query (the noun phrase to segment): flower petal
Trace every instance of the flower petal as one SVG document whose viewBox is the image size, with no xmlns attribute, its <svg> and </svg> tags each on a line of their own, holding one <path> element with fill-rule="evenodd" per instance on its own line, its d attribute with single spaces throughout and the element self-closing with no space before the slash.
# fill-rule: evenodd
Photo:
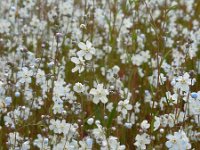
<svg viewBox="0 0 200 150">
<path fill-rule="evenodd" d="M 83 50 L 86 50 L 87 47 L 86 46 L 83 42 L 79 42 L 81 43 L 78 43 L 78 47 Z"/>
</svg>

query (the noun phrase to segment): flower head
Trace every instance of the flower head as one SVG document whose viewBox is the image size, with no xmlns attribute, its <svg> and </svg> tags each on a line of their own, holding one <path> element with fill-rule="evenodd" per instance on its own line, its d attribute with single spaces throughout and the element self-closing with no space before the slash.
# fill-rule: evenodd
<svg viewBox="0 0 200 150">
<path fill-rule="evenodd" d="M 87 60 L 91 60 L 92 59 L 92 55 L 96 54 L 95 53 L 95 49 L 96 48 L 92 47 L 92 43 L 88 41 L 86 41 L 86 44 L 82 42 L 81 41 L 78 45 L 78 47 L 82 50 L 78 51 L 77 55 L 78 53 L 78 56 L 83 57 Z"/>
<path fill-rule="evenodd" d="M 72 57 L 71 60 L 76 66 L 72 69 L 72 73 L 73 72 L 79 71 L 79 73 L 83 72 L 85 68 L 84 69 L 85 65 L 85 60 L 83 60 L 83 58 L 79 56 L 80 57 Z"/>
<path fill-rule="evenodd" d="M 146 145 L 149 144 L 150 144 L 151 140 L 150 141 L 150 136 L 148 134 L 144 133 L 141 135 L 138 134 L 135 139 L 137 141 L 134 143 L 135 147 L 136 145 L 138 149 L 139 148 L 143 150 L 146 149 Z"/>
<path fill-rule="evenodd" d="M 108 90 L 103 88 L 103 84 L 98 84 L 96 89 L 94 88 L 93 87 L 90 91 L 90 95 L 91 93 L 94 97 L 93 98 L 93 102 L 96 104 L 98 104 L 100 101 L 105 104 L 106 103 L 108 102 L 108 98 L 106 97 L 109 93 Z"/>
<path fill-rule="evenodd" d="M 183 150 L 190 149 L 191 147 L 191 143 L 190 145 L 189 140 L 186 135 L 184 131 L 178 131 L 180 132 L 175 132 L 174 135 L 167 135 L 167 138 L 168 140 L 165 144 L 169 150 Z"/>
</svg>

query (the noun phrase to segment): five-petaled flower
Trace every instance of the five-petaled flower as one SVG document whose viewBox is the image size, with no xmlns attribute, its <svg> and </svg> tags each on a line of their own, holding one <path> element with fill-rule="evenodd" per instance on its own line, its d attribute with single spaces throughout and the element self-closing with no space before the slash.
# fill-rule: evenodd
<svg viewBox="0 0 200 150">
<path fill-rule="evenodd" d="M 96 48 L 92 47 L 92 43 L 88 41 L 86 41 L 86 44 L 82 42 L 79 43 L 78 46 L 81 50 L 77 52 L 78 56 L 83 57 L 87 60 L 91 60 L 92 59 L 92 55 L 96 54 L 95 53 L 95 49 Z"/>
<path fill-rule="evenodd" d="M 103 88 L 103 84 L 98 84 L 96 89 L 94 88 L 93 87 L 90 91 L 90 95 L 91 93 L 94 97 L 93 98 L 93 102 L 96 104 L 98 104 L 100 101 L 105 104 L 106 102 L 107 104 L 108 100 L 107 95 L 109 94 L 108 90 Z"/>
<path fill-rule="evenodd" d="M 76 66 L 72 69 L 72 73 L 73 72 L 79 71 L 79 73 L 83 72 L 85 69 L 85 60 L 83 60 L 83 57 L 79 57 L 81 56 L 77 57 L 72 57 L 71 60 L 74 64 L 75 63 Z"/>
</svg>

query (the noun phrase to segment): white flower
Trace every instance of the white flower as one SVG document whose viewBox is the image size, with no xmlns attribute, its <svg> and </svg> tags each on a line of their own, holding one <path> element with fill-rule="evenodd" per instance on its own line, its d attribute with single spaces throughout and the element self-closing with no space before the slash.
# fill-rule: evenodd
<svg viewBox="0 0 200 150">
<path fill-rule="evenodd" d="M 190 145 L 189 140 L 186 135 L 184 131 L 178 131 L 180 132 L 175 132 L 174 135 L 167 135 L 167 137 L 166 137 L 168 140 L 165 144 L 169 150 L 182 150 L 191 149 L 191 143 Z"/>
<path fill-rule="evenodd" d="M 168 124 L 168 118 L 167 120 L 168 115 L 167 114 L 160 116 L 160 118 L 161 126 L 166 127 Z"/>
<path fill-rule="evenodd" d="M 82 42 L 79 43 L 78 46 L 81 50 L 77 52 L 78 56 L 83 57 L 87 60 L 91 60 L 92 59 L 92 55 L 96 54 L 95 53 L 95 48 L 93 47 L 92 46 L 91 42 L 87 41 L 86 40 L 86 44 Z"/>
<path fill-rule="evenodd" d="M 171 105 L 171 103 L 176 104 L 177 104 L 178 97 L 178 93 L 177 95 L 176 93 L 172 95 L 171 92 L 167 91 L 169 92 L 166 92 L 166 96 L 170 103 Z"/>
<path fill-rule="evenodd" d="M 72 57 L 71 60 L 74 64 L 75 63 L 76 66 L 72 69 L 72 73 L 73 72 L 79 71 L 79 73 L 83 72 L 85 68 L 84 69 L 85 65 L 85 60 L 83 60 L 83 58 L 79 56 L 80 57 Z"/>
<path fill-rule="evenodd" d="M 128 122 L 127 121 L 124 125 L 126 128 L 131 129 L 132 127 L 132 123 Z"/>
<path fill-rule="evenodd" d="M 163 85 L 164 83 L 167 79 L 162 72 L 159 76 L 159 81 L 160 85 Z"/>
<path fill-rule="evenodd" d="M 40 135 L 39 133 L 37 136 L 37 139 L 34 140 L 33 145 L 41 149 L 44 148 L 45 149 L 49 149 L 47 148 L 51 149 L 48 147 L 48 138 L 42 137 L 41 133 Z"/>
<path fill-rule="evenodd" d="M 154 131 L 155 131 L 159 128 L 160 124 L 160 118 L 156 116 L 155 115 L 154 127 Z"/>
<path fill-rule="evenodd" d="M 61 123 L 59 122 L 61 121 L 52 119 L 51 118 L 50 123 L 49 129 L 54 131 L 54 133 L 58 133 L 58 125 Z"/>
<path fill-rule="evenodd" d="M 21 140 L 22 142 L 22 137 L 20 136 L 18 132 L 14 132 L 12 133 L 13 132 L 9 133 L 8 138 L 8 144 L 12 146 L 13 147 L 17 147 L 17 145 L 18 145 Z"/>
<path fill-rule="evenodd" d="M 131 110 L 132 109 L 132 105 L 130 103 L 129 105 L 129 100 L 127 99 L 123 101 L 119 101 L 117 108 L 117 111 L 120 112 L 125 116 L 127 114 L 128 110 Z"/>
<path fill-rule="evenodd" d="M 105 130 L 100 124 L 96 124 L 97 126 L 98 127 L 92 130 L 92 135 L 93 133 L 94 137 L 97 141 L 97 143 L 101 142 L 105 140 L 106 140 L 106 134 Z"/>
<path fill-rule="evenodd" d="M 144 120 L 143 122 L 142 120 L 141 127 L 143 130 L 147 130 L 150 126 L 150 125 L 147 120 Z"/>
<path fill-rule="evenodd" d="M 68 123 L 67 124 L 65 120 L 59 121 L 61 120 L 56 120 L 52 119 L 51 118 L 50 123 L 49 129 L 54 131 L 54 133 L 58 133 L 59 134 L 63 133 L 64 135 L 68 135 L 68 137 L 70 137 L 74 135 L 76 131 L 76 130 L 73 125 L 72 125 Z"/>
<path fill-rule="evenodd" d="M 103 84 L 98 84 L 96 89 L 94 88 L 91 89 L 89 93 L 93 95 L 94 97 L 93 98 L 93 102 L 96 104 L 98 104 L 100 101 L 105 104 L 106 103 L 108 102 L 108 98 L 106 97 L 109 93 L 108 90 L 103 88 Z"/>
<path fill-rule="evenodd" d="M 169 114 L 167 119 L 169 127 L 174 127 L 174 126 L 175 120 L 174 122 L 175 118 L 175 114 Z"/>
<path fill-rule="evenodd" d="M 92 149 L 93 141 L 93 139 L 88 137 L 87 139 L 86 137 L 86 143 L 88 148 L 91 149 Z"/>
<path fill-rule="evenodd" d="M 45 83 L 46 77 L 45 76 L 45 72 L 43 70 L 39 69 L 38 70 L 36 76 L 36 83 L 38 83 L 36 84 Z"/>
<path fill-rule="evenodd" d="M 140 108 L 139 108 L 141 104 L 138 102 L 136 102 L 135 106 L 134 104 L 134 109 L 135 113 L 139 113 L 140 112 Z"/>
<path fill-rule="evenodd" d="M 110 136 L 107 141 L 103 141 L 103 144 L 106 146 L 102 146 L 101 149 L 102 150 L 125 150 L 126 146 L 125 148 L 125 145 L 120 145 L 120 141 L 119 143 L 117 137 L 111 136 Z"/>
<path fill-rule="evenodd" d="M 133 66 L 134 65 L 139 66 L 143 64 L 144 63 L 148 62 L 149 58 L 150 58 L 150 54 L 148 50 L 146 51 L 142 51 L 138 54 L 134 54 L 131 58 Z"/>
<path fill-rule="evenodd" d="M 82 84 L 78 82 L 79 83 L 75 83 L 74 87 L 73 85 L 73 90 L 78 93 L 81 93 L 85 91 L 85 86 Z"/>
<path fill-rule="evenodd" d="M 61 114 L 63 111 L 64 110 L 63 105 L 62 103 L 55 102 L 52 109 L 53 109 L 53 113 L 56 114 Z"/>
<path fill-rule="evenodd" d="M 27 67 L 23 67 L 22 70 L 17 73 L 17 77 L 19 78 L 19 82 L 22 83 L 31 83 L 32 79 L 31 81 L 31 77 L 33 74 L 32 70 L 28 70 L 28 68 Z"/>
<path fill-rule="evenodd" d="M 185 110 L 186 112 L 187 110 L 188 114 L 193 115 L 200 115 L 200 100 L 198 100 L 190 99 L 189 102 L 189 107 L 187 106 L 188 104 L 185 104 L 185 109 L 184 107 Z"/>
<path fill-rule="evenodd" d="M 195 80 L 190 78 L 190 75 L 187 73 L 186 72 L 183 76 L 179 76 L 176 80 L 177 81 L 175 86 L 176 88 L 181 90 L 182 91 L 188 92 L 189 90 L 189 86 L 194 84 Z"/>
<path fill-rule="evenodd" d="M 65 135 L 67 131 L 68 133 L 69 129 L 69 124 L 65 122 L 67 121 L 63 120 L 60 122 L 61 123 L 57 125 L 58 131 L 58 133 L 65 133 Z"/>
<path fill-rule="evenodd" d="M 89 137 L 86 137 L 83 141 L 79 141 L 80 146 L 79 150 L 92 150 L 93 144 L 93 139 Z"/>
<path fill-rule="evenodd" d="M 111 103 L 113 102 L 109 103 L 106 105 L 106 109 L 110 112 L 113 110 L 113 103 Z"/>
<path fill-rule="evenodd" d="M 61 139 L 61 143 L 60 141 L 57 145 L 54 145 L 52 150 L 78 150 L 78 146 L 79 148 L 78 143 L 77 141 L 73 139 L 70 141 L 69 141 L 65 139 Z"/>
<path fill-rule="evenodd" d="M 137 117 L 133 111 L 130 116 L 130 119 L 129 120 L 132 125 L 134 125 L 137 119 Z"/>
<path fill-rule="evenodd" d="M 136 146 L 137 146 L 137 148 L 144 150 L 146 149 L 146 145 L 149 144 L 150 144 L 151 140 L 150 141 L 150 136 L 148 134 L 144 133 L 141 135 L 138 134 L 135 139 L 137 141 L 133 144 Z"/>
<path fill-rule="evenodd" d="M 30 148 L 30 141 L 25 141 L 22 145 L 21 150 L 29 150 Z"/>
</svg>

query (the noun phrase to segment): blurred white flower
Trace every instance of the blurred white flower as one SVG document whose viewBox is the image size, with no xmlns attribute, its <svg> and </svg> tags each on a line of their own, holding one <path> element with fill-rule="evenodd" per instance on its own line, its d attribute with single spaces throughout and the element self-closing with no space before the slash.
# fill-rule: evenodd
<svg viewBox="0 0 200 150">
<path fill-rule="evenodd" d="M 98 84 L 96 89 L 94 88 L 91 89 L 89 93 L 93 95 L 94 97 L 93 98 L 93 102 L 96 104 L 98 104 L 100 101 L 105 104 L 106 102 L 107 104 L 108 100 L 107 95 L 109 94 L 108 90 L 103 88 L 103 84 Z"/>
<path fill-rule="evenodd" d="M 22 70 L 17 73 L 17 78 L 18 78 L 20 83 L 31 83 L 32 79 L 31 81 L 32 74 L 33 76 L 33 71 L 28 69 L 27 67 L 23 67 Z"/>
<path fill-rule="evenodd" d="M 95 49 L 96 48 L 92 47 L 92 43 L 88 41 L 86 41 L 86 44 L 82 42 L 79 43 L 78 46 L 81 50 L 77 52 L 77 53 L 79 57 L 83 57 L 87 60 L 91 60 L 92 59 L 92 55 L 95 55 Z"/>
<path fill-rule="evenodd" d="M 191 143 L 190 145 L 189 140 L 184 131 L 178 131 L 180 132 L 175 132 L 174 135 L 169 134 L 169 136 L 168 134 L 166 138 L 168 139 L 168 140 L 165 144 L 169 150 L 184 150 L 191 149 Z"/>
<path fill-rule="evenodd" d="M 48 138 L 42 137 L 41 133 L 40 135 L 39 133 L 37 136 L 37 139 L 34 140 L 33 145 L 41 149 L 43 148 L 46 149 L 50 149 L 50 147 L 48 145 Z"/>
<path fill-rule="evenodd" d="M 108 139 L 108 141 L 102 141 L 104 142 L 102 148 L 101 146 L 101 150 L 125 150 L 126 146 L 124 145 L 120 145 L 120 142 L 118 142 L 118 138 L 113 136 L 110 136 Z"/>
<path fill-rule="evenodd" d="M 195 79 L 191 79 L 189 74 L 186 72 L 183 76 L 179 76 L 176 80 L 175 88 L 176 86 L 176 88 L 181 90 L 182 91 L 188 92 L 189 91 L 189 87 L 190 85 L 194 85 Z"/>
<path fill-rule="evenodd" d="M 141 128 L 144 130 L 147 130 L 150 126 L 150 125 L 147 120 L 143 120 L 141 124 Z"/>
<path fill-rule="evenodd" d="M 150 141 L 150 136 L 148 134 L 144 133 L 142 135 L 138 134 L 137 135 L 135 139 L 137 141 L 134 143 L 135 147 L 136 145 L 138 149 L 146 150 L 144 149 L 146 149 L 146 145 L 149 144 L 150 144 L 151 140 Z"/>
<path fill-rule="evenodd" d="M 166 92 L 166 96 L 169 102 L 169 104 L 177 104 L 178 97 L 178 93 L 177 95 L 176 93 L 172 95 L 171 92 L 167 91 L 169 92 Z"/>
<path fill-rule="evenodd" d="M 81 93 L 85 91 L 85 86 L 82 84 L 78 82 L 74 84 L 76 85 L 73 86 L 73 90 L 78 93 Z"/>
<path fill-rule="evenodd" d="M 38 70 L 36 76 L 36 83 L 39 84 L 45 83 L 46 80 L 45 73 L 43 70 L 39 69 Z"/>
<path fill-rule="evenodd" d="M 133 108 L 131 104 L 129 104 L 129 100 L 127 99 L 123 101 L 121 101 L 123 100 L 119 101 L 117 108 L 117 111 L 122 113 L 124 117 L 127 113 L 127 112 Z"/>
<path fill-rule="evenodd" d="M 113 110 L 113 103 L 111 102 L 106 105 L 106 109 L 110 112 Z"/>
<path fill-rule="evenodd" d="M 53 109 L 53 113 L 56 114 L 61 114 L 62 113 L 64 109 L 63 108 L 63 104 L 61 103 L 55 102 L 52 109 Z"/>
<path fill-rule="evenodd" d="M 78 71 L 80 73 L 84 71 L 85 69 L 85 60 L 83 60 L 83 58 L 79 56 L 80 57 L 72 57 L 71 60 L 74 64 L 75 63 L 76 66 L 72 69 L 72 72 L 74 72 Z"/>
</svg>

